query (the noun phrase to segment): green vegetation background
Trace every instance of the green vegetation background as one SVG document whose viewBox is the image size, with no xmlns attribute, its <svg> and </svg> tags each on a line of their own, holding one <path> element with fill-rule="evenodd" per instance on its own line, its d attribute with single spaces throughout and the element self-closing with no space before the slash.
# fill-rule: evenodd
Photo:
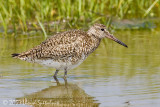
<svg viewBox="0 0 160 107">
<path fill-rule="evenodd" d="M 46 33 L 54 31 L 55 32 L 59 31 L 60 29 L 69 28 L 74 28 L 85 27 L 96 22 L 99 22 L 104 24 L 107 26 L 109 26 L 113 19 L 141 19 L 156 18 L 160 16 L 160 0 L 0 0 L 0 32 L 3 33 L 14 33 L 14 34 L 18 32 L 28 32 L 34 30 L 42 30 L 45 36 L 47 34 Z"/>
</svg>

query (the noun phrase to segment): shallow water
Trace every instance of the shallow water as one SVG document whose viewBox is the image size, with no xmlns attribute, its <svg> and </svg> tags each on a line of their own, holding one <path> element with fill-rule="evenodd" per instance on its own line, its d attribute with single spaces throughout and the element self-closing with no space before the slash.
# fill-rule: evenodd
<svg viewBox="0 0 160 107">
<path fill-rule="evenodd" d="M 17 52 L 22 52 L 30 48 L 35 46 L 45 39 L 41 36 L 37 35 L 33 36 L 21 36 L 16 38 L 10 37 L 7 38 L 3 37 L 0 38 L 0 105 L 26 107 L 31 106 L 31 105 L 36 107 L 41 106 L 47 107 L 52 106 L 95 106 L 107 107 L 105 106 L 114 107 L 128 107 L 132 106 L 139 107 L 155 107 L 160 105 L 160 53 L 160 36 L 160 32 L 156 31 L 121 31 L 115 32 L 115 36 L 128 45 L 129 48 L 126 48 L 112 41 L 107 39 L 103 40 L 97 50 L 93 53 L 78 67 L 70 71 L 69 70 L 67 82 L 62 79 L 63 71 L 58 73 L 59 85 L 51 78 L 55 69 L 49 68 L 36 64 L 30 63 L 16 59 L 11 58 L 10 54 Z"/>
</svg>

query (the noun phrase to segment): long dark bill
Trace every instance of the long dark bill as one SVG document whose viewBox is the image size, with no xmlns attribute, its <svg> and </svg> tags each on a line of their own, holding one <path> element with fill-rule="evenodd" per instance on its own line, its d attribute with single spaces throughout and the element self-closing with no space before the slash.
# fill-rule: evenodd
<svg viewBox="0 0 160 107">
<path fill-rule="evenodd" d="M 107 34 L 106 37 L 122 45 L 128 48 L 128 46 L 124 43 L 119 40 L 111 34 Z"/>
</svg>

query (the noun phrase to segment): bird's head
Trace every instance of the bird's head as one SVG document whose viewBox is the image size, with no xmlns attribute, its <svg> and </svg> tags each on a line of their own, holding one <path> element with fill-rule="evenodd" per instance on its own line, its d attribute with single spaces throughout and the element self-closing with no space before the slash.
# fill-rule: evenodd
<svg viewBox="0 0 160 107">
<path fill-rule="evenodd" d="M 104 38 L 108 38 L 126 47 L 128 47 L 128 46 L 119 40 L 111 34 L 109 32 L 106 28 L 106 26 L 102 24 L 93 24 L 95 25 L 91 26 L 87 33 L 90 35 L 92 35 L 101 39 Z"/>
</svg>

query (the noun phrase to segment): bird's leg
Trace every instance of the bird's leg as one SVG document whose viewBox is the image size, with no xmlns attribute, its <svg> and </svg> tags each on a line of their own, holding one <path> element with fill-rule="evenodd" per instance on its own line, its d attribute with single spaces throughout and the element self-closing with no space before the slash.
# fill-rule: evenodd
<svg viewBox="0 0 160 107">
<path fill-rule="evenodd" d="M 66 81 L 67 75 L 67 69 L 64 69 L 64 78 Z"/>
<path fill-rule="evenodd" d="M 65 86 L 69 85 L 68 84 L 67 79 L 66 77 L 62 78 L 64 79 Z"/>
<path fill-rule="evenodd" d="M 57 75 L 59 71 L 60 70 L 56 70 L 54 76 L 53 74 L 53 78 L 56 78 Z"/>
<path fill-rule="evenodd" d="M 56 76 L 54 78 L 57 84 L 58 87 L 60 85 L 59 81 Z"/>
</svg>

